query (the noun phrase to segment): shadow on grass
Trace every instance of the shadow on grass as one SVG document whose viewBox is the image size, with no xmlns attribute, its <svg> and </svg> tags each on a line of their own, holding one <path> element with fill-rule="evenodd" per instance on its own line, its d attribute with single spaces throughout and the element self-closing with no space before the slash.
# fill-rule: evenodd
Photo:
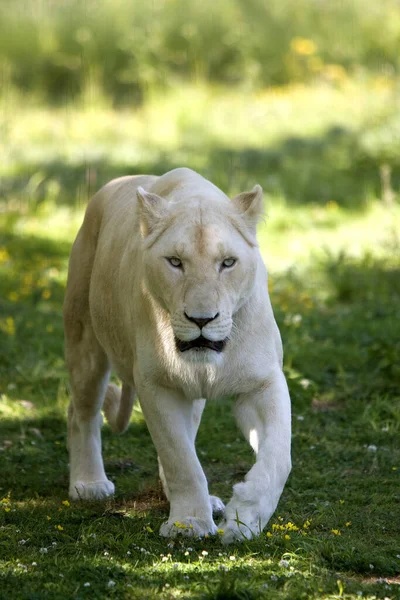
<svg viewBox="0 0 400 600">
<path fill-rule="evenodd" d="M 110 158 L 83 161 L 79 164 L 68 164 L 59 160 L 51 160 L 19 165 L 17 176 L 1 178 L 0 197 L 6 199 L 10 195 L 20 197 L 21 207 L 35 208 L 51 193 L 53 182 L 59 184 L 56 200 L 62 204 L 85 205 L 95 191 L 111 179 L 122 175 L 147 173 L 159 175 L 179 166 L 186 166 L 196 169 L 228 193 L 251 187 L 257 182 L 261 184 L 267 193 L 283 196 L 289 204 L 325 204 L 331 200 L 346 208 L 362 208 L 368 198 L 381 196 L 380 166 L 388 162 L 391 169 L 391 184 L 394 190 L 400 186 L 400 162 L 395 152 L 388 158 L 376 151 L 369 152 L 362 147 L 361 138 L 362 132 L 356 133 L 341 127 L 333 127 L 319 137 L 292 137 L 267 148 L 243 148 L 239 150 L 207 143 L 199 147 L 192 145 L 180 148 L 179 156 L 154 148 L 152 160 L 131 163 L 128 159 L 124 164 L 114 161 L 110 150 Z M 39 180 L 32 185 L 36 173 Z"/>
</svg>

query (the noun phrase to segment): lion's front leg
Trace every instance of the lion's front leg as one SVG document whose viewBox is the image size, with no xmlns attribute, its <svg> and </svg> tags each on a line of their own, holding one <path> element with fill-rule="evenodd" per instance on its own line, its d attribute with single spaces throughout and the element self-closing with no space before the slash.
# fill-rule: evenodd
<svg viewBox="0 0 400 600">
<path fill-rule="evenodd" d="M 262 389 L 254 393 L 243 394 L 238 397 L 235 409 L 236 418 L 239 426 L 255 451 L 257 458 L 255 464 L 245 477 L 245 481 L 235 485 L 232 498 L 226 507 L 224 522 L 219 525 L 225 532 L 223 538 L 225 543 L 252 537 L 261 533 L 275 510 L 291 468 L 290 448 L 291 440 L 291 424 L 290 399 L 284 374 L 279 370 L 268 379 Z"/>
<path fill-rule="evenodd" d="M 158 387 L 142 387 L 139 391 L 139 399 L 146 422 L 161 461 L 168 491 L 170 506 L 170 513 L 168 521 L 161 526 L 160 534 L 169 537 L 173 537 L 179 534 L 190 536 L 202 536 L 216 533 L 217 529 L 213 519 L 206 478 L 196 454 L 192 430 L 194 403 L 186 399 L 177 392 Z"/>
</svg>

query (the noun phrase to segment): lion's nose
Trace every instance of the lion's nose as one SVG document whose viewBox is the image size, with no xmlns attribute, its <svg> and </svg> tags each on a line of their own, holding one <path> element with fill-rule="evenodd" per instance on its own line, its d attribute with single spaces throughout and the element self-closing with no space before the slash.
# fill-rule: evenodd
<svg viewBox="0 0 400 600">
<path fill-rule="evenodd" d="M 189 316 L 185 311 L 185 315 L 188 320 L 197 324 L 200 329 L 201 329 L 208 323 L 212 321 L 218 317 L 220 313 L 216 313 L 214 316 L 210 317 L 201 317 Z"/>
</svg>

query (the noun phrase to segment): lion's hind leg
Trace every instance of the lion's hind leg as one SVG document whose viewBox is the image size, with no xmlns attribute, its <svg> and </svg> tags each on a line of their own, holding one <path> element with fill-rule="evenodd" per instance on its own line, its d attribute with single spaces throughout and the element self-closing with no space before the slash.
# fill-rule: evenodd
<svg viewBox="0 0 400 600">
<path fill-rule="evenodd" d="M 101 410 L 108 382 L 110 368 L 108 359 L 95 336 L 90 322 L 85 322 L 78 319 L 69 319 L 68 326 L 65 331 L 66 337 L 66 359 L 70 377 L 72 395 L 68 417 L 68 445 L 70 456 L 70 481 L 69 494 L 72 499 L 101 499 L 114 493 L 114 484 L 107 479 L 104 469 L 101 451 L 101 433 L 102 419 Z"/>
</svg>

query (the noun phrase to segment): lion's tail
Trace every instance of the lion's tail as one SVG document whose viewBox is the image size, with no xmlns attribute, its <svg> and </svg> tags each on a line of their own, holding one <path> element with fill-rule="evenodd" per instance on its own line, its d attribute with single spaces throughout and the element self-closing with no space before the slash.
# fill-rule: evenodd
<svg viewBox="0 0 400 600">
<path fill-rule="evenodd" d="M 124 384 L 121 389 L 114 384 L 109 384 L 107 388 L 106 394 L 103 406 L 103 411 L 111 428 L 114 433 L 122 433 L 127 429 L 134 404 L 135 397 L 134 388 L 131 387 Z"/>
</svg>

